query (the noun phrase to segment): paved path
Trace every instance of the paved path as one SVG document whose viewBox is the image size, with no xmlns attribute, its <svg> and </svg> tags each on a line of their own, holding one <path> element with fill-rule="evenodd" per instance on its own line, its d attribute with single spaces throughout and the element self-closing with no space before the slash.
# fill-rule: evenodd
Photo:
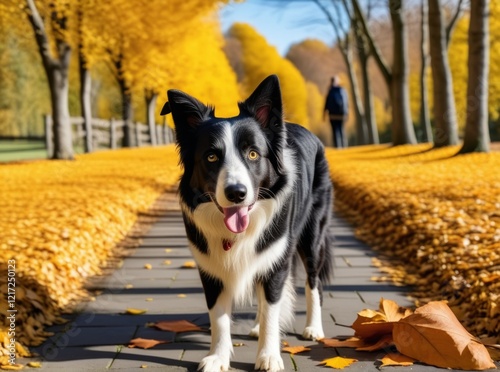
<svg viewBox="0 0 500 372">
<path fill-rule="evenodd" d="M 163 320 L 186 319 L 208 329 L 209 324 L 202 287 L 196 269 L 181 269 L 184 262 L 191 260 L 180 213 L 176 211 L 165 211 L 163 215 L 142 238 L 142 243 L 132 256 L 125 259 L 119 268 L 93 287 L 100 287 L 102 291 L 94 300 L 83 305 L 81 311 L 67 324 L 53 328 L 56 334 L 35 350 L 41 355 L 43 371 L 139 371 L 146 368 L 158 371 L 195 371 L 198 363 L 208 352 L 210 341 L 209 332 L 196 332 L 176 334 L 147 327 L 148 323 Z M 335 238 L 334 253 L 334 280 L 325 290 L 323 319 L 326 336 L 331 337 L 354 334 L 348 326 L 354 321 L 357 312 L 365 308 L 377 308 L 381 297 L 395 300 L 402 305 L 411 306 L 411 302 L 407 299 L 403 288 L 374 282 L 369 279 L 379 271 L 371 265 L 372 250 L 354 238 L 352 228 L 342 219 L 335 215 L 332 222 L 331 231 Z M 283 357 L 287 371 L 301 371 L 326 370 L 317 364 L 322 360 L 338 355 L 352 357 L 360 360 L 347 369 L 353 371 L 377 371 L 377 360 L 386 354 L 385 352 L 356 352 L 352 349 L 340 348 L 325 348 L 315 342 L 301 340 L 300 335 L 305 323 L 304 273 L 299 273 L 295 328 L 285 337 L 289 344 L 310 346 L 312 351 L 292 356 L 284 352 Z M 256 306 L 237 310 L 232 330 L 233 342 L 242 346 L 236 347 L 231 367 L 236 371 L 252 371 L 257 349 L 257 341 L 246 336 L 253 322 Z M 151 349 L 130 348 L 126 346 L 130 340 L 137 337 L 172 341 L 168 344 L 159 345 Z M 128 308 L 148 309 L 146 314 L 133 316 L 122 314 Z M 412 371 L 430 371 L 436 368 L 419 365 L 411 367 Z M 403 367 L 392 367 L 391 371 L 409 371 Z M 146 264 L 152 265 L 150 270 L 144 268 Z"/>
</svg>

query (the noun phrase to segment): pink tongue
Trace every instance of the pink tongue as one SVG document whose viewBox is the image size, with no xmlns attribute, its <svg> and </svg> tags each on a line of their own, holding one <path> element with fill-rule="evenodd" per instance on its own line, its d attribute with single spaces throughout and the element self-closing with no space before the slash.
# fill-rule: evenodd
<svg viewBox="0 0 500 372">
<path fill-rule="evenodd" d="M 248 205 L 243 207 L 237 207 L 223 208 L 224 216 L 224 222 L 226 226 L 231 232 L 236 233 L 240 233 L 246 230 L 248 226 L 249 222 L 248 211 Z"/>
</svg>

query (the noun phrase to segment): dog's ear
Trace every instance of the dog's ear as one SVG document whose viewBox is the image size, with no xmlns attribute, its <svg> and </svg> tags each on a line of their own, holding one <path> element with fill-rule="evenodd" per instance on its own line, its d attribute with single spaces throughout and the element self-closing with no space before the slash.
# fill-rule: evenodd
<svg viewBox="0 0 500 372">
<path fill-rule="evenodd" d="M 240 112 L 245 111 L 252 116 L 261 124 L 263 128 L 267 128 L 272 130 L 276 128 L 280 128 L 284 123 L 283 118 L 283 111 L 281 91 L 278 77 L 275 75 L 271 75 L 262 81 L 252 94 L 243 102 L 239 104 Z"/>
<path fill-rule="evenodd" d="M 214 112 L 213 108 L 205 105 L 193 97 L 179 90 L 168 90 L 167 94 L 168 100 L 161 112 L 170 110 L 172 113 L 176 131 L 186 129 L 186 126 L 193 129 L 197 127 L 199 124 L 213 116 Z"/>
<path fill-rule="evenodd" d="M 259 122 L 268 138 L 273 149 L 271 158 L 270 159 L 278 174 L 285 174 L 284 155 L 284 151 L 286 144 L 286 127 L 283 118 L 283 109 L 281 91 L 278 77 L 275 75 L 271 75 L 262 81 L 248 99 L 239 104 L 240 111 L 240 115 L 244 114 L 253 116 L 257 122 Z"/>
</svg>

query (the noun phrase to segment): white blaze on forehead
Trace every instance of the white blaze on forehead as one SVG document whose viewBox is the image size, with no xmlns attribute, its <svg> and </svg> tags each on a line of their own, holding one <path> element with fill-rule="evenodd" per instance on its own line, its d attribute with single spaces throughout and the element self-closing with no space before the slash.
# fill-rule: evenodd
<svg viewBox="0 0 500 372">
<path fill-rule="evenodd" d="M 247 194 L 245 199 L 241 204 L 248 205 L 255 201 L 255 190 L 254 192 L 251 176 L 240 155 L 240 151 L 237 147 L 237 144 L 234 137 L 234 132 L 229 122 L 224 124 L 221 141 L 224 143 L 225 151 L 223 155 L 223 163 L 218 176 L 216 188 L 216 197 L 218 204 L 222 207 L 228 207 L 234 204 L 234 203 L 227 200 L 224 190 L 231 185 L 241 184 L 247 187 Z"/>
</svg>

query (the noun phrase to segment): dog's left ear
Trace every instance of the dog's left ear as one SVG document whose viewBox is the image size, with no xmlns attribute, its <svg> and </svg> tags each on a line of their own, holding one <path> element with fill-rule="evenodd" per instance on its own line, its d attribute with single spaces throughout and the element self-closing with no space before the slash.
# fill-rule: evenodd
<svg viewBox="0 0 500 372">
<path fill-rule="evenodd" d="M 279 128 L 284 124 L 283 117 L 283 111 L 281 91 L 279 81 L 277 75 L 270 75 L 259 84 L 259 85 L 247 100 L 239 104 L 240 112 L 245 111 L 251 115 L 265 128 L 273 130 Z"/>
</svg>

